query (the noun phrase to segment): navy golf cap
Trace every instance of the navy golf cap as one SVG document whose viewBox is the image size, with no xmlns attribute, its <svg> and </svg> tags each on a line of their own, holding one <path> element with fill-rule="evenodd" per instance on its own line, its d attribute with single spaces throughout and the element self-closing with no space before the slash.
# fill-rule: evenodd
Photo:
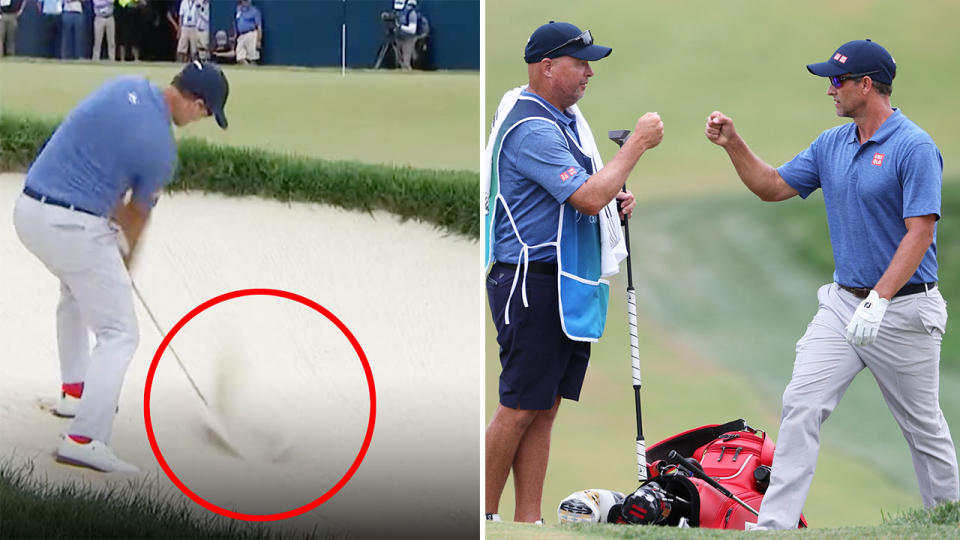
<svg viewBox="0 0 960 540">
<path fill-rule="evenodd" d="M 599 60 L 607 56 L 612 52 L 612 48 L 592 44 L 592 36 L 587 40 L 590 44 L 584 44 L 583 40 L 575 39 L 585 33 L 571 23 L 551 21 L 539 27 L 532 33 L 526 44 L 524 55 L 526 63 L 531 64 L 539 62 L 545 58 L 554 58 L 562 56 L 571 56 L 582 60 L 593 61 Z"/>
<path fill-rule="evenodd" d="M 807 69 L 813 74 L 823 77 L 829 77 L 847 74 L 863 74 L 876 71 L 869 75 L 872 80 L 889 85 L 891 85 L 896 73 L 896 65 L 894 59 L 883 47 L 869 39 L 850 41 L 840 46 L 828 61 L 807 65 Z"/>
<path fill-rule="evenodd" d="M 225 76 L 221 69 L 214 63 L 198 61 L 187 63 L 180 73 L 180 81 L 183 89 L 201 98 L 222 129 L 226 129 L 228 125 L 224 110 L 229 92 L 229 85 Z"/>
</svg>

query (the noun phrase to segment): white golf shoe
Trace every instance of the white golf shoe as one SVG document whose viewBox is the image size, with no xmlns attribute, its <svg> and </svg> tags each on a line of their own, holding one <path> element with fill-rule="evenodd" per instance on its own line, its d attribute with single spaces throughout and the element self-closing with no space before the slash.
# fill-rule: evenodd
<svg viewBox="0 0 960 540">
<path fill-rule="evenodd" d="M 100 441 L 93 440 L 88 443 L 78 443 L 65 434 L 57 450 L 56 459 L 59 462 L 93 469 L 103 472 L 114 472 L 126 474 L 138 474 L 141 470 L 136 466 L 119 459 L 106 444 Z"/>
<path fill-rule="evenodd" d="M 53 409 L 53 414 L 60 417 L 67 418 L 74 418 L 79 407 L 80 399 L 81 398 L 72 396 L 61 391 L 61 397 L 60 399 Z"/>
</svg>

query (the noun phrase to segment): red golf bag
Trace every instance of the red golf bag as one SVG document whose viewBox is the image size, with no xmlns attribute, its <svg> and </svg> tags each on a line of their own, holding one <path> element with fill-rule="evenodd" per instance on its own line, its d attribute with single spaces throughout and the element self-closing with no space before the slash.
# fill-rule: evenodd
<svg viewBox="0 0 960 540">
<path fill-rule="evenodd" d="M 733 498 L 700 479 L 691 468 L 696 467 L 750 507 L 758 511 L 769 481 L 775 443 L 763 432 L 749 427 L 743 419 L 720 425 L 709 425 L 689 430 L 652 445 L 646 452 L 650 492 L 636 499 L 641 504 L 634 508 L 633 520 L 629 519 L 631 497 L 624 502 L 622 512 L 627 521 L 677 525 L 683 517 L 691 527 L 744 530 L 746 521 L 756 523 L 756 516 Z M 661 499 L 667 515 L 660 515 L 656 521 L 638 520 L 638 511 L 646 517 L 653 515 L 644 511 L 644 506 L 651 507 L 649 499 Z M 797 527 L 804 528 L 808 525 L 802 515 Z M 694 460 L 681 460 L 677 455 Z M 648 488 L 642 486 L 635 494 Z"/>
</svg>

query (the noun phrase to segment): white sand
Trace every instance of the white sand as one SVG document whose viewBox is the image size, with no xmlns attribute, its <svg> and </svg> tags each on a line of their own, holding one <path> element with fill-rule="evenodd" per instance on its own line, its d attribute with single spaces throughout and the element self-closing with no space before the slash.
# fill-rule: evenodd
<svg viewBox="0 0 960 540">
<path fill-rule="evenodd" d="M 482 428 L 482 304 L 477 243 L 381 212 L 366 214 L 323 206 L 197 194 L 174 194 L 161 198 L 133 271 L 134 280 L 165 331 L 197 305 L 217 295 L 241 288 L 281 288 L 317 301 L 349 327 L 365 351 L 375 379 L 378 403 L 374 436 L 368 454 L 351 482 L 324 505 L 300 517 L 270 525 L 304 531 L 330 531 L 355 537 L 448 537 L 478 534 L 480 435 Z M 203 312 L 171 342 L 243 457 L 230 456 L 210 437 L 204 409 L 169 350 L 160 361 L 150 403 L 154 429 L 166 462 L 190 489 L 218 506 L 253 515 L 283 512 L 313 501 L 342 478 L 360 448 L 370 408 L 362 366 L 349 342 L 331 322 L 303 305 L 262 295 L 228 301 Z M 54 315 L 58 294 L 57 280 L 19 243 L 11 223 L 12 208 L 22 186 L 22 175 L 2 174 L 0 180 L 0 251 L 0 374 L 0 456 L 16 463 L 33 460 L 36 474 L 54 482 L 82 480 L 96 486 L 128 480 L 55 463 L 52 456 L 60 434 L 70 424 L 42 408 L 51 405 L 59 390 Z M 189 503 L 163 474 L 149 446 L 143 416 L 143 396 L 147 370 L 162 337 L 138 303 L 141 344 L 126 377 L 112 443 L 117 455 L 140 466 L 147 481 Z M 190 502 L 200 516 L 210 513 Z"/>
</svg>

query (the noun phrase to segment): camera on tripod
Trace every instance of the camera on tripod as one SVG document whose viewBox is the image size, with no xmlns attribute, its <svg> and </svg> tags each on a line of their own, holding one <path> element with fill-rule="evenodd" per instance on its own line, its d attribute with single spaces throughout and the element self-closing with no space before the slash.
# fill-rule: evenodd
<svg viewBox="0 0 960 540">
<path fill-rule="evenodd" d="M 391 25 L 395 25 L 397 17 L 396 13 L 393 11 L 381 11 L 379 15 L 381 21 L 385 26 L 389 23 Z"/>
<path fill-rule="evenodd" d="M 399 53 L 396 42 L 397 20 L 397 15 L 395 11 L 381 11 L 379 15 L 384 34 L 377 54 L 377 58 L 374 65 L 374 69 L 378 69 L 382 67 L 388 55 L 392 56 L 393 64 L 399 63 Z"/>
</svg>

